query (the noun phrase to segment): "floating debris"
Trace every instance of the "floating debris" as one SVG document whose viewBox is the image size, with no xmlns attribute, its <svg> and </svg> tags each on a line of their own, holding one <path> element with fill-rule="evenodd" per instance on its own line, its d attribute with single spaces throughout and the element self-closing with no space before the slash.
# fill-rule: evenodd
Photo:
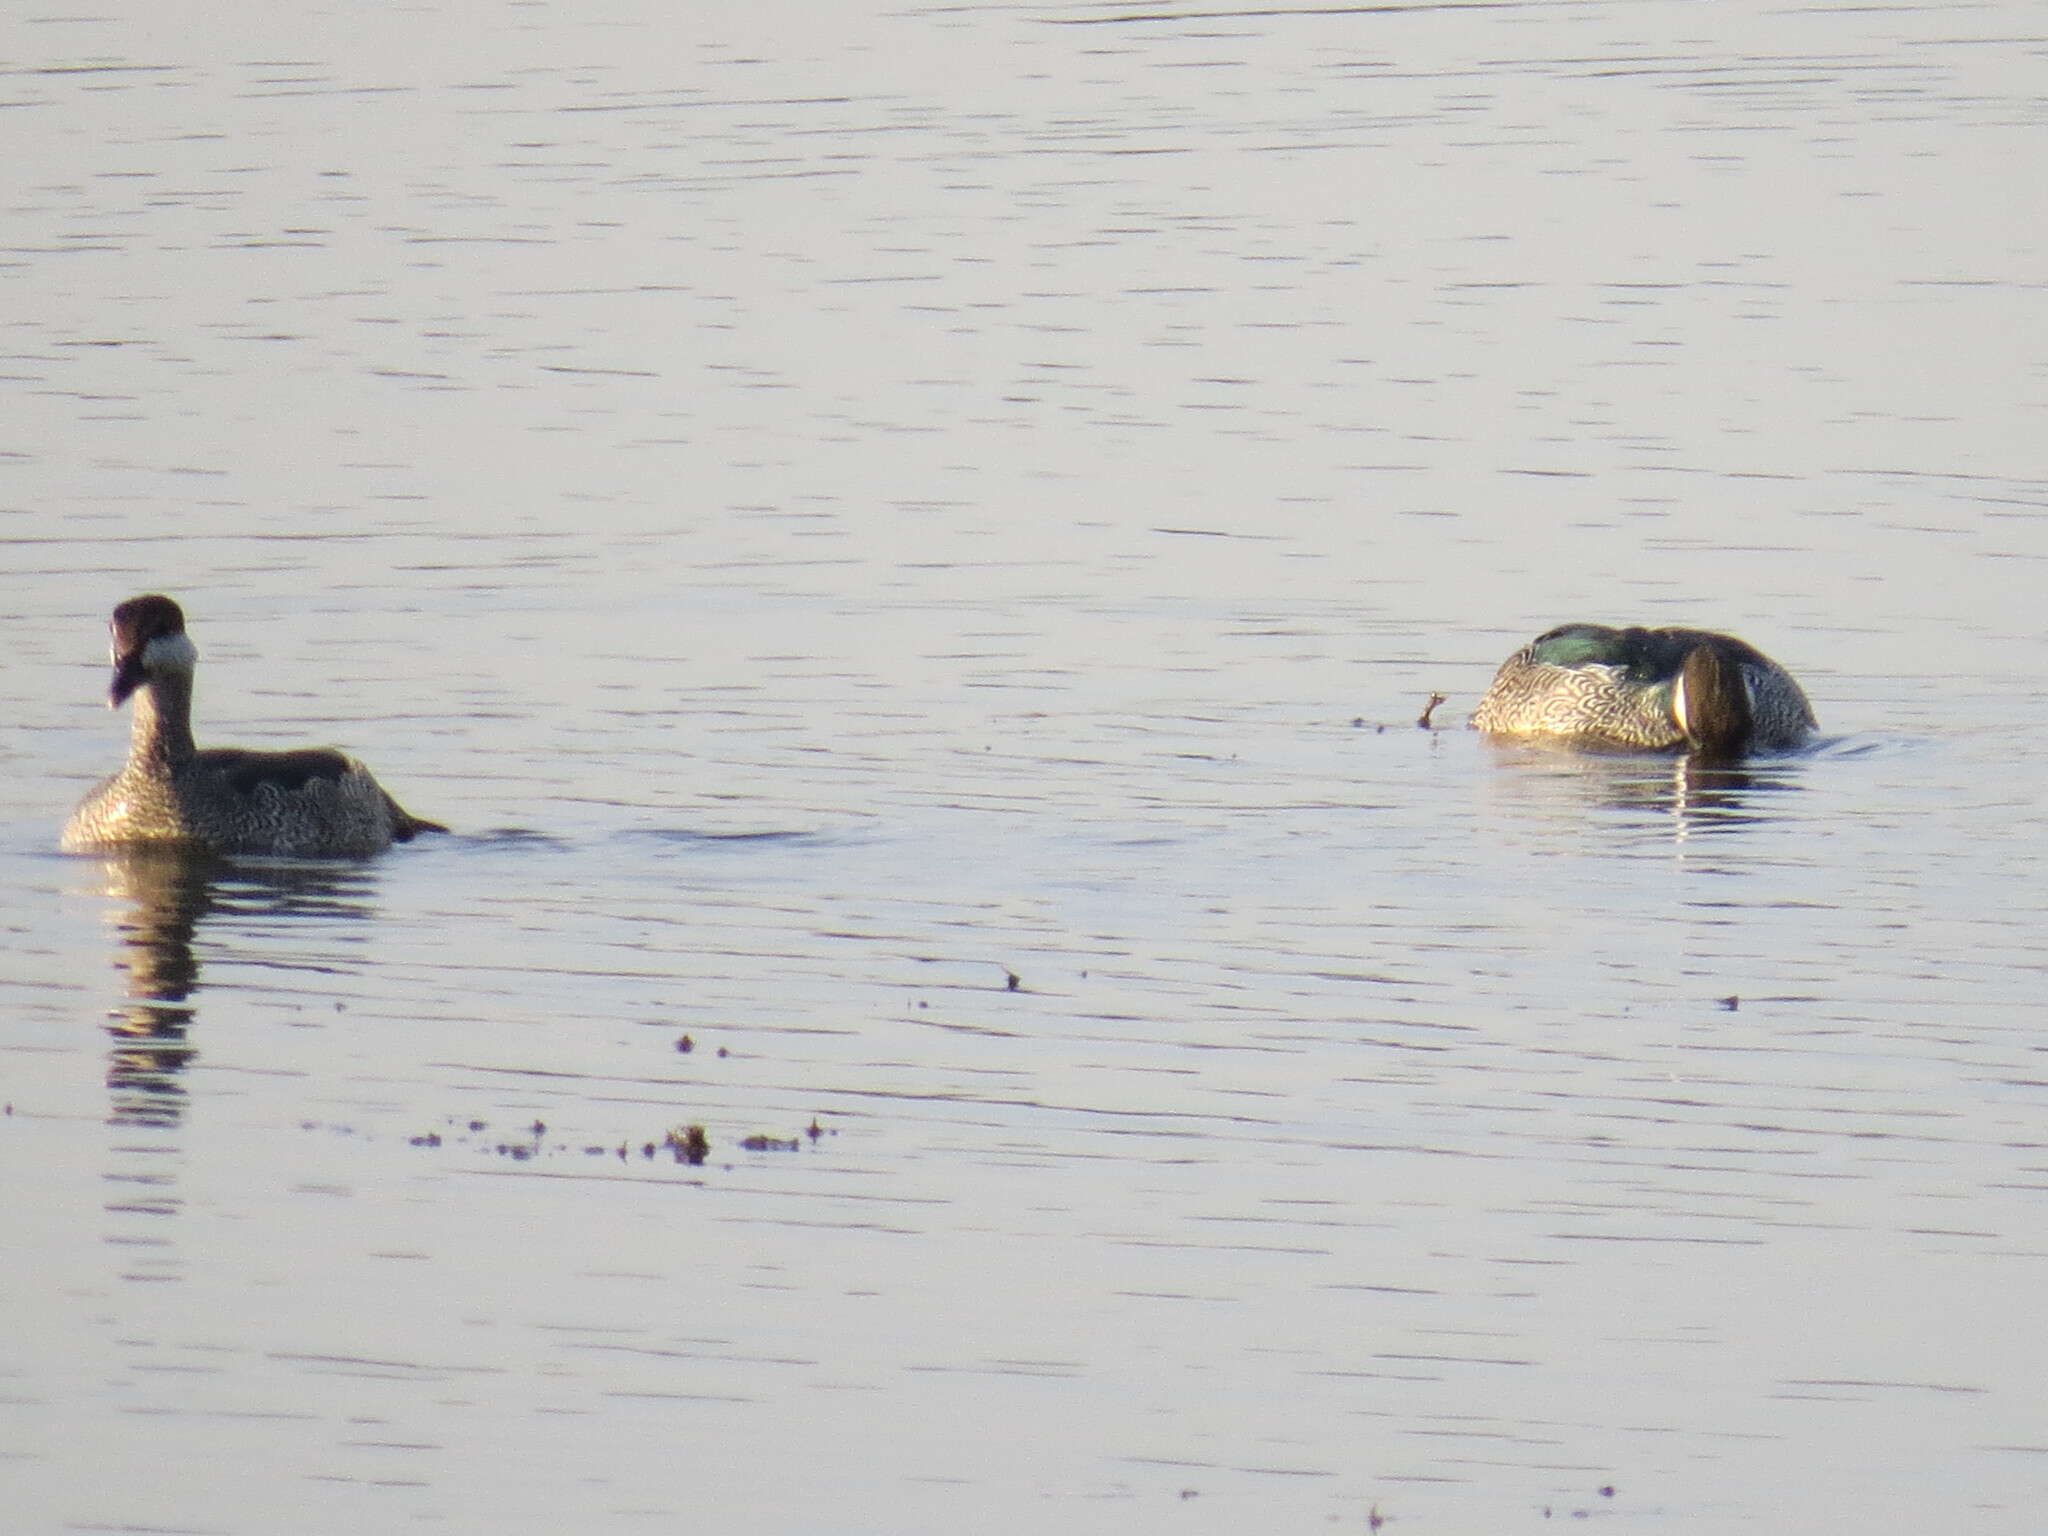
<svg viewBox="0 0 2048 1536">
<path fill-rule="evenodd" d="M 692 1125 L 670 1129 L 664 1141 L 664 1146 L 673 1152 L 677 1162 L 695 1166 L 702 1165 L 708 1157 L 710 1146 L 708 1136 L 701 1125 Z"/>
<path fill-rule="evenodd" d="M 1006 991 L 1015 992 L 1021 990 L 1021 979 L 1017 974 L 1005 967 Z"/>
<path fill-rule="evenodd" d="M 581 1155 L 587 1158 L 615 1157 L 622 1163 L 629 1162 L 637 1145 L 640 1158 L 650 1162 L 666 1151 L 678 1165 L 704 1166 L 713 1146 L 705 1125 L 693 1123 L 673 1125 L 659 1140 L 604 1142 L 572 1139 L 561 1135 L 551 1142 L 546 1122 L 535 1119 L 518 1139 L 494 1140 L 473 1139 L 456 1131 L 431 1130 L 407 1137 L 408 1145 L 428 1150 L 446 1145 L 466 1145 L 477 1151 L 518 1162 L 547 1157 Z M 838 1132 L 814 1116 L 806 1127 L 787 1138 L 757 1133 L 739 1141 L 738 1146 L 753 1152 L 800 1151 L 807 1137 L 811 1144 Z M 309 1130 L 345 1129 L 308 1122 L 302 1128 Z M 472 1131 L 483 1131 L 486 1123 L 480 1120 L 467 1122 Z M 451 1117 L 446 1124 L 458 1125 Z"/>
<path fill-rule="evenodd" d="M 689 1054 L 694 1048 L 693 1038 L 686 1032 L 675 1041 L 675 1049 L 678 1053 Z"/>
<path fill-rule="evenodd" d="M 1432 717 L 1434 710 L 1447 701 L 1447 696 L 1437 692 L 1432 692 L 1426 704 L 1415 722 L 1418 728 L 1425 730 L 1433 730 Z"/>
</svg>

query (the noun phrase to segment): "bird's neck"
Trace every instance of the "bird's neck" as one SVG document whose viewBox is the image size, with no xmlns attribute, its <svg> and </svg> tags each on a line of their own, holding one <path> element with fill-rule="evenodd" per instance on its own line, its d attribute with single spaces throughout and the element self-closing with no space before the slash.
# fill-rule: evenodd
<svg viewBox="0 0 2048 1536">
<path fill-rule="evenodd" d="M 138 764 L 174 766 L 195 756 L 196 747 L 190 724 L 192 677 L 185 673 L 163 673 L 153 677 L 133 695 L 130 761 Z"/>
</svg>

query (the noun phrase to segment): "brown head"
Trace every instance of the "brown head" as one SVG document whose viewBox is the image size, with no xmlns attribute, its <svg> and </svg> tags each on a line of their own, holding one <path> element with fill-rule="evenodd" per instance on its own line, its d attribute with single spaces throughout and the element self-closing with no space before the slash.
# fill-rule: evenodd
<svg viewBox="0 0 2048 1536">
<path fill-rule="evenodd" d="M 1709 640 L 1694 645 L 1685 656 L 1672 692 L 1672 714 L 1690 749 L 1709 758 L 1734 759 L 1749 752 L 1756 732 L 1749 694 L 1739 657 Z"/>
<path fill-rule="evenodd" d="M 127 600 L 115 608 L 110 622 L 113 675 L 109 691 L 109 707 L 118 708 L 157 671 L 179 671 L 189 674 L 198 653 L 185 633 L 184 614 L 177 603 L 165 595 L 149 594 Z"/>
</svg>

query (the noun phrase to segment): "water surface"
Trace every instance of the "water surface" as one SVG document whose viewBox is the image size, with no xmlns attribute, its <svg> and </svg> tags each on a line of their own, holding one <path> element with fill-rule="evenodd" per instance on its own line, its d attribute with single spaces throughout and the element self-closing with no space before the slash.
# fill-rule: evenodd
<svg viewBox="0 0 2048 1536">
<path fill-rule="evenodd" d="M 605 4 L 249 12 L 124 4 L 6 20 L 4 553 L 16 702 L 0 814 L 8 889 L 0 1137 L 12 1261 L 0 1267 L 0 1485 L 27 1530 L 276 1530 L 1207 1531 L 1508 1531 L 1579 1516 L 1627 1530 L 2034 1529 L 2047 1486 L 2042 1138 L 2044 385 L 2039 15 L 2030 6 L 770 7 L 716 18 Z M 453 835 L 356 867 L 61 858 L 55 832 L 126 729 L 102 709 L 104 614 L 139 590 L 178 594 L 200 645 L 203 740 L 343 744 Z M 1702 624 L 1742 633 L 1803 679 L 1827 735 L 1814 753 L 1733 773 L 1493 747 L 1458 727 L 1508 649 L 1568 618 Z"/>
</svg>

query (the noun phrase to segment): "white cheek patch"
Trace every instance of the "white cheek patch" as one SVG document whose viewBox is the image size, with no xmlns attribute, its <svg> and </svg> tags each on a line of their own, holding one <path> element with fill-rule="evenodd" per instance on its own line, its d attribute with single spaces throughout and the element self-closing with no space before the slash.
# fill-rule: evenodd
<svg viewBox="0 0 2048 1536">
<path fill-rule="evenodd" d="M 1671 707 L 1675 724 L 1682 733 L 1691 734 L 1686 684 L 1684 672 L 1682 667 L 1674 683 Z"/>
<path fill-rule="evenodd" d="M 149 641 L 143 649 L 142 659 L 145 669 L 151 671 L 178 671 L 189 672 L 194 669 L 198 654 L 196 647 L 187 635 L 181 633 L 159 636 Z"/>
</svg>

